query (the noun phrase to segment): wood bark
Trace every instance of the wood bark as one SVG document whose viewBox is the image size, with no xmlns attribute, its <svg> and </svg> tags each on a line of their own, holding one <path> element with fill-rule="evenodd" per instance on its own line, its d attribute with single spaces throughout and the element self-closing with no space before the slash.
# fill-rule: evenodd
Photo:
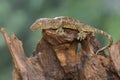
<svg viewBox="0 0 120 80">
<path fill-rule="evenodd" d="M 111 46 L 109 49 L 110 56 L 105 56 L 103 51 L 97 55 L 94 53 L 100 48 L 100 44 L 98 41 L 92 33 L 88 33 L 88 35 L 86 39 L 82 41 L 77 40 L 77 36 L 76 36 L 78 32 L 73 30 L 68 29 L 64 29 L 66 33 L 67 34 L 62 35 L 58 35 L 55 30 L 43 30 L 42 33 L 42 37 L 37 44 L 36 47 L 35 51 L 33 51 L 30 57 L 28 57 L 26 56 L 23 48 L 22 43 L 14 34 L 11 34 L 11 38 L 9 38 L 4 28 L 1 28 L 1 31 L 6 42 L 10 51 L 12 57 L 14 69 L 13 72 L 13 80 L 120 80 L 120 41 L 119 41 Z M 81 45 L 80 51 L 78 51 L 78 44 L 82 44 Z"/>
</svg>

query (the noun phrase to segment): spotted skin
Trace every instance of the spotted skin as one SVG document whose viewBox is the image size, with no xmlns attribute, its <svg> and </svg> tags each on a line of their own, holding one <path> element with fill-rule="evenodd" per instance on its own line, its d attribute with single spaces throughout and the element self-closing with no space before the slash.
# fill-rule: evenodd
<svg viewBox="0 0 120 80">
<path fill-rule="evenodd" d="M 97 54 L 102 51 L 106 49 L 111 46 L 111 45 L 113 42 L 111 35 L 110 35 L 107 33 L 103 31 L 90 26 L 80 22 L 80 21 L 75 19 L 64 16 L 59 16 L 61 17 L 49 18 L 42 18 L 38 19 L 30 26 L 30 30 L 34 31 L 35 30 L 50 29 L 56 29 L 56 33 L 57 32 L 60 34 L 64 34 L 64 29 L 61 28 L 66 28 L 74 30 L 77 30 L 78 31 L 78 35 L 77 39 L 80 40 L 80 41 L 85 39 L 87 35 L 87 33 L 93 33 L 100 34 L 106 36 L 110 43 L 104 47 L 98 50 L 96 53 Z"/>
</svg>

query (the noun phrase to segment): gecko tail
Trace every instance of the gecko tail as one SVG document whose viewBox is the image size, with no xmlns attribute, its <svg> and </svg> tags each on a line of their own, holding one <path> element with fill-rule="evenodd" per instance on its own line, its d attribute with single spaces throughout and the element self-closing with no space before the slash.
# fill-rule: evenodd
<svg viewBox="0 0 120 80">
<path fill-rule="evenodd" d="M 96 53 L 96 54 L 100 54 L 98 53 L 106 49 L 112 45 L 113 41 L 113 40 L 111 36 L 112 35 L 110 35 L 107 33 L 101 30 L 95 29 L 95 33 L 103 35 L 106 37 L 107 37 L 108 41 L 109 39 L 109 44 L 106 46 L 99 49 Z"/>
</svg>

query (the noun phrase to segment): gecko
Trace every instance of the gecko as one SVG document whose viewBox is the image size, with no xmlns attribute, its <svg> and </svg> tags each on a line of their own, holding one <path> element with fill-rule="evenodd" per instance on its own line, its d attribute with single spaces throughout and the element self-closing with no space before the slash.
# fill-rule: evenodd
<svg viewBox="0 0 120 80">
<path fill-rule="evenodd" d="M 60 33 L 64 33 L 64 32 L 63 28 L 67 28 L 69 29 L 76 30 L 78 31 L 78 35 L 77 39 L 81 41 L 82 40 L 83 40 L 87 37 L 87 33 L 94 33 L 104 35 L 109 40 L 109 44 L 103 47 L 98 50 L 97 50 L 96 54 L 97 54 L 102 51 L 106 49 L 112 45 L 113 41 L 111 35 L 106 32 L 105 32 L 102 30 L 100 30 L 89 25 L 83 23 L 76 19 L 65 16 L 59 16 L 61 17 L 49 18 L 42 18 L 38 19 L 30 26 L 30 30 L 34 31 L 35 30 L 50 29 L 56 29 L 56 32 Z"/>
</svg>

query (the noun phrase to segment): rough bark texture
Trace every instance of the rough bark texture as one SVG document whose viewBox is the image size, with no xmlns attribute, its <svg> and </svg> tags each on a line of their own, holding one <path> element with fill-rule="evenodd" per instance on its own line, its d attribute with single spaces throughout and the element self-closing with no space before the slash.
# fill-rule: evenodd
<svg viewBox="0 0 120 80">
<path fill-rule="evenodd" d="M 105 56 L 103 52 L 99 53 L 102 55 L 96 55 L 95 52 L 100 48 L 100 44 L 92 33 L 89 33 L 86 39 L 82 41 L 79 41 L 75 38 L 77 38 L 77 31 L 69 30 L 70 29 L 65 29 L 66 33 L 65 35 L 58 35 L 55 30 L 43 30 L 42 34 L 43 34 L 42 38 L 38 43 L 35 50 L 31 56 L 30 58 L 26 57 L 22 44 L 22 42 L 13 34 L 12 33 L 10 40 L 9 38 L 7 35 L 7 34 L 3 28 L 2 27 L 1 31 L 7 44 L 11 54 L 12 58 L 14 64 L 13 77 L 14 80 L 120 80 L 120 41 L 119 41 L 111 46 L 109 50 L 110 54 L 110 57 Z M 80 51 L 78 51 L 78 45 L 80 42 L 81 46 Z"/>
</svg>

